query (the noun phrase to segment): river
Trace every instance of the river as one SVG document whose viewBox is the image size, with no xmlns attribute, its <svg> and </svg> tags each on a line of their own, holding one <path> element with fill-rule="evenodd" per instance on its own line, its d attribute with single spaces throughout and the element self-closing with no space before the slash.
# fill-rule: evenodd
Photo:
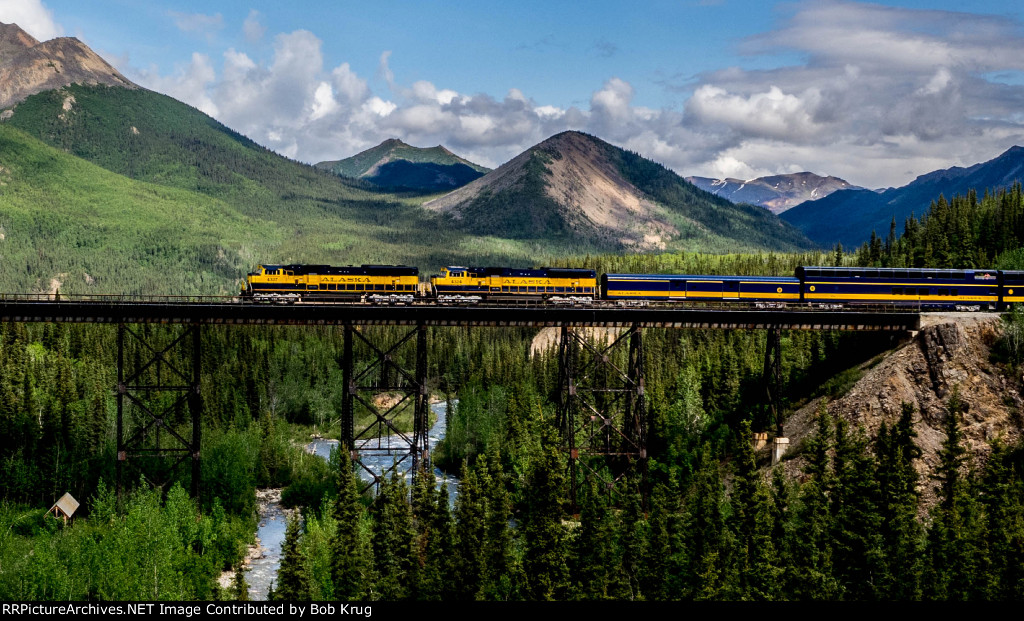
<svg viewBox="0 0 1024 621">
<path fill-rule="evenodd" d="M 266 600 L 271 584 L 276 582 L 287 523 L 287 512 L 280 504 L 281 490 L 258 490 L 259 522 L 257 533 L 258 556 L 253 557 L 245 573 L 245 578 L 249 585 L 249 595 L 252 600 Z M 430 403 L 431 412 L 438 418 L 428 432 L 428 447 L 431 453 L 444 434 L 446 423 L 446 403 Z M 363 464 L 380 476 L 394 463 L 394 456 L 373 456 L 365 457 Z M 306 447 L 307 451 L 326 459 L 339 444 L 338 440 L 315 440 Z M 450 505 L 454 506 L 458 482 L 457 478 L 446 474 L 435 468 L 434 472 L 437 486 L 447 483 Z M 362 478 L 369 483 L 372 479 L 369 472 L 361 471 Z M 390 443 L 393 437 L 389 436 L 381 439 L 385 446 Z"/>
</svg>

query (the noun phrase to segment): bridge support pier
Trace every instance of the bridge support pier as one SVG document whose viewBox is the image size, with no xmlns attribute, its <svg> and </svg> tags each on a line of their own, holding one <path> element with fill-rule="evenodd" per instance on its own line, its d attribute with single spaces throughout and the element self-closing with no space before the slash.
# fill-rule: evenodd
<svg viewBox="0 0 1024 621">
<path fill-rule="evenodd" d="M 781 406 L 782 373 L 781 362 L 781 327 L 770 327 L 767 331 L 764 365 L 763 370 L 763 384 L 765 389 L 764 416 L 758 428 L 765 429 L 774 423 L 776 436 L 783 436 L 783 426 Z"/>
<path fill-rule="evenodd" d="M 176 467 L 191 457 L 191 492 L 194 498 L 199 496 L 201 479 L 200 460 L 202 403 L 200 389 L 201 351 L 201 329 L 199 324 L 190 324 L 166 345 L 157 344 L 154 338 L 120 322 L 117 335 L 117 421 L 116 485 L 119 504 L 122 500 L 126 462 L 132 461 L 144 479 L 154 487 L 163 488 L 172 480 Z M 126 363 L 126 350 L 131 347 L 131 364 Z M 191 431 L 183 412 L 186 408 L 190 416 Z M 164 445 L 165 436 L 170 438 L 169 445 Z"/>
<path fill-rule="evenodd" d="M 635 324 L 603 348 L 574 327 L 562 326 L 559 355 L 560 386 L 559 426 L 569 458 L 570 490 L 574 505 L 578 502 L 579 484 L 595 477 L 609 490 L 634 467 L 645 468 L 647 455 L 647 423 L 644 391 L 643 344 L 641 329 Z M 616 351 L 627 347 L 628 351 L 623 365 L 622 356 L 613 357 Z"/>
<path fill-rule="evenodd" d="M 372 487 L 376 490 L 383 478 L 394 471 L 411 473 L 417 477 L 422 469 L 430 469 L 427 439 L 429 424 L 429 392 L 427 382 L 427 333 L 425 324 L 420 323 L 389 344 L 381 342 L 394 331 L 377 327 L 364 331 L 345 323 L 342 368 L 345 387 L 342 408 L 342 442 L 354 460 L 372 478 L 362 491 Z M 383 458 L 394 460 L 390 465 L 375 471 L 370 464 Z M 357 371 L 354 347 L 360 344 L 360 366 Z M 377 338 L 372 332 L 381 332 L 381 338 Z M 412 370 L 401 365 L 414 365 Z"/>
</svg>

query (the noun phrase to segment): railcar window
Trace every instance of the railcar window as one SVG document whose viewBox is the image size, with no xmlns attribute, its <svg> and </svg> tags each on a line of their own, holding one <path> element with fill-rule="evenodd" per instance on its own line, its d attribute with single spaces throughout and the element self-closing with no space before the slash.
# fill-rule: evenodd
<svg viewBox="0 0 1024 621">
<path fill-rule="evenodd" d="M 958 289 L 954 288 L 950 290 L 951 297 L 952 296 L 958 296 Z"/>
<path fill-rule="evenodd" d="M 373 286 L 375 291 L 383 291 L 384 289 L 384 285 L 380 284 L 377 284 Z"/>
<path fill-rule="evenodd" d="M 943 288 L 939 288 L 937 291 L 937 295 L 942 296 L 948 296 L 949 294 L 949 289 Z"/>
<path fill-rule="evenodd" d="M 919 288 L 918 291 L 918 295 L 923 296 L 927 296 L 931 293 L 930 292 L 929 288 Z"/>
<path fill-rule="evenodd" d="M 591 287 L 585 287 L 584 289 L 584 293 L 593 293 L 593 288 Z"/>
<path fill-rule="evenodd" d="M 966 278 L 966 273 L 962 271 L 957 271 L 959 272 L 953 272 L 952 274 L 952 278 L 959 280 L 965 280 Z"/>
<path fill-rule="evenodd" d="M 528 288 L 528 292 L 531 293 L 535 293 L 536 291 L 536 287 L 534 286 L 529 286 Z"/>
<path fill-rule="evenodd" d="M 897 296 L 903 295 L 903 288 L 901 287 L 893 287 L 891 291 L 892 295 Z"/>
</svg>

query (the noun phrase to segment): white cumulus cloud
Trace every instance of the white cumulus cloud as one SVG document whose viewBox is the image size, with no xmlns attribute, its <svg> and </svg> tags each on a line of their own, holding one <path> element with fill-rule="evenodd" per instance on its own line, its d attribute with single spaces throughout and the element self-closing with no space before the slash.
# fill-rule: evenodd
<svg viewBox="0 0 1024 621">
<path fill-rule="evenodd" d="M 0 0 L 0 22 L 11 24 L 16 24 L 39 41 L 44 41 L 64 35 L 64 28 L 54 20 L 52 11 L 45 6 L 41 0 Z"/>
</svg>

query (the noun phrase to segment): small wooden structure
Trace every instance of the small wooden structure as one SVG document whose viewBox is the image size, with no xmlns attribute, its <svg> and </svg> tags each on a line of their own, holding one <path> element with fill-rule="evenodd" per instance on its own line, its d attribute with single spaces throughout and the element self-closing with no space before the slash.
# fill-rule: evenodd
<svg viewBox="0 0 1024 621">
<path fill-rule="evenodd" d="M 63 518 L 64 524 L 71 518 L 79 506 L 79 502 L 69 493 L 65 493 L 49 510 L 48 513 L 53 513 L 55 518 Z"/>
</svg>

